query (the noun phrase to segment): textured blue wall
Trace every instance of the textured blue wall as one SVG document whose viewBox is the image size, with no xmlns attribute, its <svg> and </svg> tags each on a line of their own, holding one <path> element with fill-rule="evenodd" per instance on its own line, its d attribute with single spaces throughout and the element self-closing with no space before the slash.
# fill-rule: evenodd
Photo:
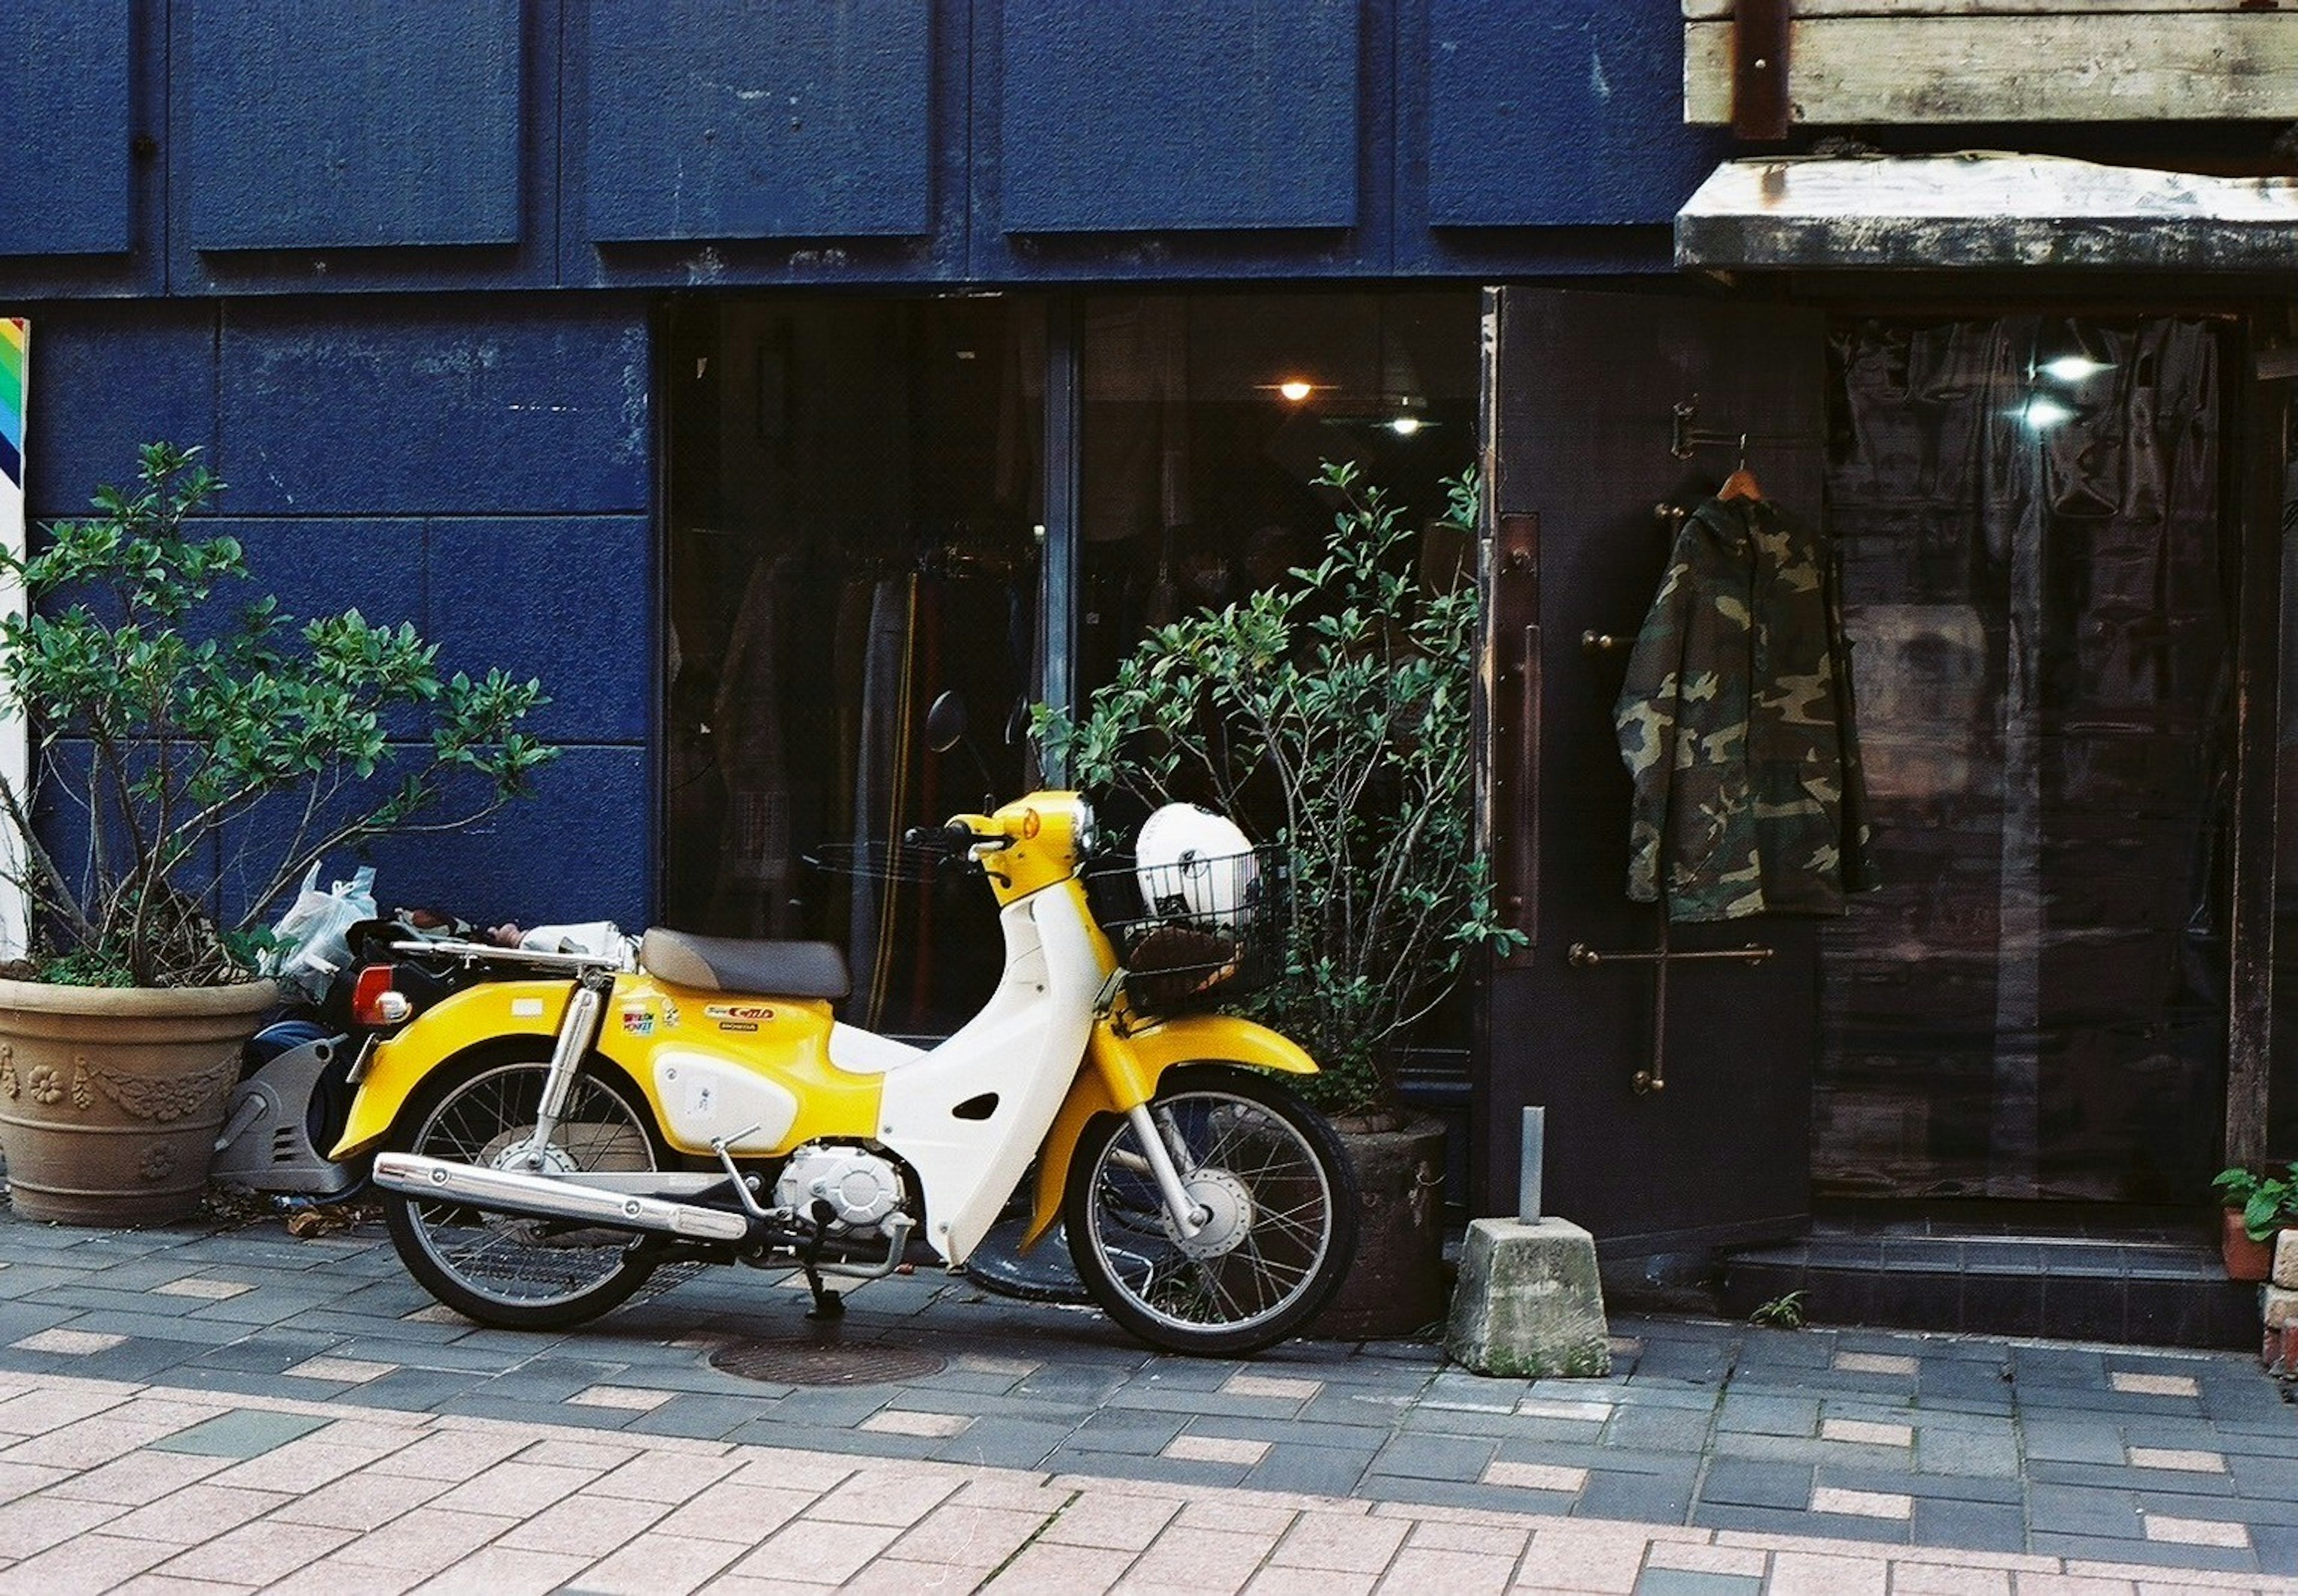
<svg viewBox="0 0 2298 1596">
<path fill-rule="evenodd" d="M 0 154 L 21 177 L 0 217 L 0 298 L 607 286 L 1500 276 L 1555 271 L 1668 269 L 1661 232 L 1722 145 L 1680 124 L 1681 22 L 1674 5 L 1602 0 L 833 0 L 728 5 L 714 0 L 484 0 L 416 6 L 393 0 L 19 0 L 33 49 L 0 108 Z"/>
<path fill-rule="evenodd" d="M 388 302 L 399 314 L 379 317 L 377 302 L 314 299 L 53 306 L 37 313 L 28 475 L 36 520 L 79 512 L 95 484 L 131 475 L 136 442 L 163 436 L 203 446 L 227 483 L 219 521 L 245 542 L 258 585 L 304 616 L 356 607 L 372 619 L 412 621 L 439 647 L 442 668 L 540 675 L 553 699 L 533 724 L 566 751 L 541 774 L 541 795 L 460 834 L 378 844 L 379 890 L 386 901 L 435 905 L 487 921 L 610 917 L 634 928 L 648 919 L 655 842 L 649 731 L 655 673 L 650 310 L 644 298 L 566 294 Z"/>
</svg>

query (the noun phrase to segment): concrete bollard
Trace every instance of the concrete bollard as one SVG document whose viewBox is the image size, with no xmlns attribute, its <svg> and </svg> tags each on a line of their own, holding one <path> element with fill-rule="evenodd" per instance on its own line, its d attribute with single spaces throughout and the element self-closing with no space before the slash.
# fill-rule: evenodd
<svg viewBox="0 0 2298 1596">
<path fill-rule="evenodd" d="M 1551 1217 L 1533 1221 L 1507 1218 L 1479 1219 L 1471 1222 L 1464 1244 L 1446 1337 L 1446 1351 L 1456 1361 L 1478 1373 L 1510 1377 L 1600 1377 L 1610 1372 L 1609 1344 L 1592 1237 L 1583 1228 Z"/>
</svg>

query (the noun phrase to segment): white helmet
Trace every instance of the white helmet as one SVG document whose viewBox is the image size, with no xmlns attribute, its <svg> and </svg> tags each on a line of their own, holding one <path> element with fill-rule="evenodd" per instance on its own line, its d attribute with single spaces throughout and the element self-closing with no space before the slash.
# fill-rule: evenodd
<svg viewBox="0 0 2298 1596">
<path fill-rule="evenodd" d="M 1137 878 L 1147 908 L 1159 917 L 1211 922 L 1230 921 L 1252 901 L 1258 872 L 1249 839 L 1235 822 L 1194 804 L 1174 802 L 1158 809 L 1142 824 L 1136 847 Z"/>
</svg>

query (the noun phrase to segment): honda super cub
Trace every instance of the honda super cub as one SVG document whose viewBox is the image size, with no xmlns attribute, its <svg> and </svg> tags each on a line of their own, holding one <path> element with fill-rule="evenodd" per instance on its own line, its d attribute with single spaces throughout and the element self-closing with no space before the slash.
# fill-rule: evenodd
<svg viewBox="0 0 2298 1596">
<path fill-rule="evenodd" d="M 657 929 L 645 935 L 632 970 L 593 958 L 431 942 L 403 949 L 409 960 L 459 960 L 485 977 L 410 1018 L 387 963 L 362 972 L 359 1018 L 384 1033 L 356 1066 L 356 1093 L 335 1159 L 370 1152 L 393 1244 L 417 1280 L 454 1310 L 492 1326 L 544 1327 L 580 1322 L 624 1302 L 664 1261 L 682 1258 L 805 1269 L 821 1313 L 838 1311 L 824 1278 L 882 1276 L 897 1267 L 914 1232 L 950 1267 L 962 1266 L 1034 1167 L 1025 1246 L 1062 1220 L 1077 1270 L 1100 1307 L 1137 1336 L 1175 1352 L 1213 1354 L 1254 1351 L 1297 1332 L 1326 1302 L 1353 1255 L 1357 1205 L 1352 1177 L 1332 1129 L 1279 1077 L 1316 1070 L 1302 1049 L 1262 1026 L 1197 1010 L 1236 991 L 1281 953 L 1282 873 L 1270 856 L 1160 845 L 1110 880 L 1128 900 L 1095 918 L 1082 866 L 1092 842 L 1093 815 L 1080 795 L 1046 790 L 910 839 L 971 860 L 1000 905 L 1004 977 L 980 1013 L 938 1046 L 919 1049 L 837 1021 L 831 1005 L 847 993 L 846 961 L 829 943 L 728 941 Z M 1216 816 L 1188 811 L 1218 836 L 1242 837 Z"/>
</svg>

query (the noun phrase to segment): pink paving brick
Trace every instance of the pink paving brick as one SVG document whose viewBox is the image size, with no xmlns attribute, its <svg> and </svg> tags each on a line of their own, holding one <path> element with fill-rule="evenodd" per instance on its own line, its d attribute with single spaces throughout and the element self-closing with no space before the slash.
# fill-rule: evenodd
<svg viewBox="0 0 2298 1596">
<path fill-rule="evenodd" d="M 1405 1524 L 1360 1516 L 1310 1512 L 1300 1515 L 1272 1554 L 1271 1564 L 1379 1575 L 1387 1567 L 1403 1542 L 1408 1527 Z"/>
<path fill-rule="evenodd" d="M 745 1577 L 836 1584 L 850 1578 L 892 1542 L 897 1531 L 894 1526 L 802 1519 L 784 1526 L 757 1550 L 734 1567 L 732 1572 Z"/>
<path fill-rule="evenodd" d="M 264 1584 L 277 1581 L 334 1551 L 354 1538 L 355 1532 L 320 1526 L 287 1523 L 272 1518 L 248 1524 L 174 1557 L 161 1567 L 162 1572 L 195 1579 L 212 1579 Z"/>
<path fill-rule="evenodd" d="M 1393 1561 L 1376 1589 L 1385 1596 L 1417 1596 L 1428 1592 L 1442 1592 L 1443 1596 L 1487 1596 L 1507 1590 L 1517 1565 L 1514 1557 L 1454 1550 L 1437 1550 L 1407 1546 Z"/>
<path fill-rule="evenodd" d="M 1079 1546 L 1051 1545 L 1041 1542 L 1028 1547 L 984 1587 L 985 1596 L 1101 1596 L 1117 1583 L 1135 1559 L 1132 1552 Z"/>
</svg>

